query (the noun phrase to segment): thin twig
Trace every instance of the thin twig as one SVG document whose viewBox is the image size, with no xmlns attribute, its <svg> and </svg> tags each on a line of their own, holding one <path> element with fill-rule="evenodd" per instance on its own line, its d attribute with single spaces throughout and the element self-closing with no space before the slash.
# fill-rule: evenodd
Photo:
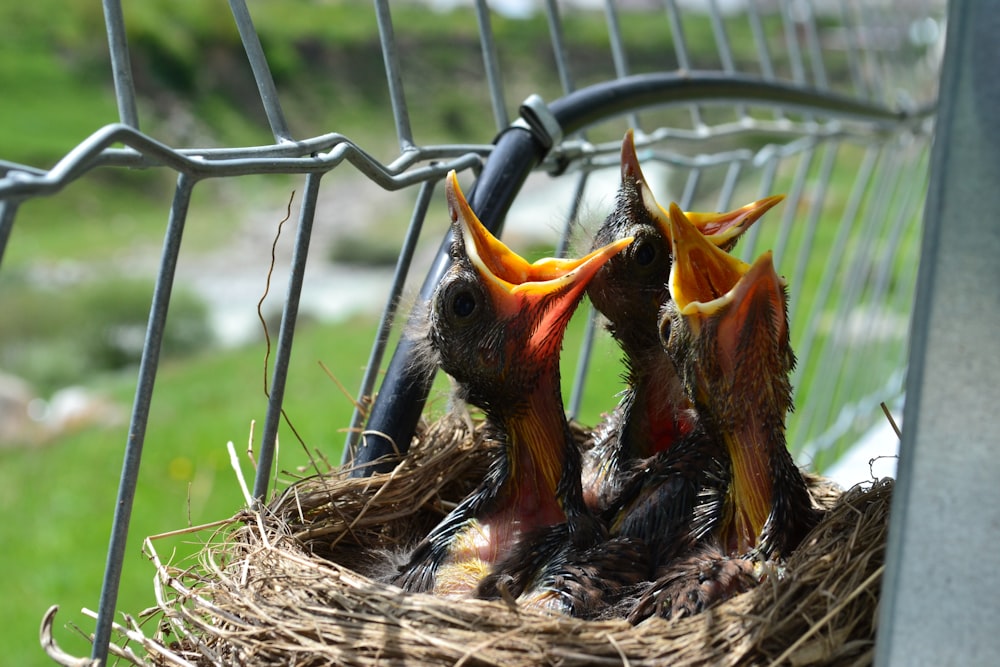
<svg viewBox="0 0 1000 667">
<path fill-rule="evenodd" d="M 891 413 L 885 402 L 883 400 L 880 404 L 882 410 L 898 438 L 901 438 L 901 431 Z"/>
<path fill-rule="evenodd" d="M 229 453 L 231 466 L 235 473 L 242 492 L 244 497 L 245 502 L 248 509 L 254 506 L 254 502 L 239 464 L 239 459 L 236 453 L 233 441 L 227 441 L 227 449 Z"/>
</svg>

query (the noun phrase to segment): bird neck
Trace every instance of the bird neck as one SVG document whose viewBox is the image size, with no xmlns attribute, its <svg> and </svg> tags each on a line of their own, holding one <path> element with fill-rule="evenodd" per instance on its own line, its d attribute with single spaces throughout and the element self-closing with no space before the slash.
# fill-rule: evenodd
<svg viewBox="0 0 1000 667">
<path fill-rule="evenodd" d="M 777 432 L 765 433 L 769 430 L 758 423 L 758 414 L 747 414 L 747 423 L 735 427 L 722 436 L 731 459 L 731 480 L 725 501 L 727 520 L 724 524 L 722 543 L 730 553 L 742 554 L 755 546 L 771 513 L 774 496 L 773 473 L 771 455 L 773 448 L 785 446 L 783 427 Z"/>
<path fill-rule="evenodd" d="M 645 458 L 667 450 L 676 442 L 692 431 L 695 424 L 690 402 L 685 396 L 683 387 L 669 358 L 664 354 L 660 354 L 657 359 L 645 363 L 641 369 L 633 369 L 630 374 L 625 404 L 626 408 L 622 426 L 624 441 L 622 451 L 623 456 L 630 459 Z"/>
<path fill-rule="evenodd" d="M 574 451 L 560 395 L 557 390 L 540 386 L 528 396 L 525 404 L 504 422 L 507 438 L 507 456 L 511 470 L 505 483 L 507 487 L 506 499 L 509 508 L 520 520 L 537 526 L 552 525 L 566 521 L 567 509 L 576 501 L 583 503 L 579 485 L 564 484 L 564 475 L 571 475 L 573 470 L 579 478 L 579 461 L 572 467 Z M 579 493 L 573 494 L 573 487 Z"/>
</svg>

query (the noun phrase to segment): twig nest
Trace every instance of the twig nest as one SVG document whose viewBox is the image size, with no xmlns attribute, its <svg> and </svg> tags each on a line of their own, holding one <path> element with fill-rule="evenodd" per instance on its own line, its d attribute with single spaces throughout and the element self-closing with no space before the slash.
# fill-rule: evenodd
<svg viewBox="0 0 1000 667">
<path fill-rule="evenodd" d="M 892 480 L 884 480 L 843 492 L 821 478 L 810 479 L 816 503 L 831 510 L 785 565 L 783 577 L 770 576 L 760 586 L 693 617 L 670 621 L 654 618 L 633 627 L 625 621 L 585 621 L 490 601 L 445 601 L 426 594 L 411 594 L 370 578 L 421 537 L 476 484 L 486 469 L 488 454 L 478 431 L 470 434 L 461 421 L 447 419 L 423 429 L 410 453 L 394 472 L 355 480 L 338 470 L 290 485 L 263 513 L 242 512 L 203 549 L 196 565 L 183 568 L 161 563 L 149 540 L 146 545 L 158 570 L 155 636 L 136 636 L 151 625 L 134 623 L 129 636 L 143 645 L 145 656 L 121 644 L 111 651 L 138 665 L 255 665 L 607 665 L 868 664 L 873 658 L 876 611 L 883 565 Z"/>
</svg>

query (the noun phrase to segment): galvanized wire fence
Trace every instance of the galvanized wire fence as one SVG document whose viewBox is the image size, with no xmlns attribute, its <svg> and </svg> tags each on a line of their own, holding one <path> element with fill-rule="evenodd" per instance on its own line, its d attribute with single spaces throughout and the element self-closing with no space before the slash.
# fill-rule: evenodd
<svg viewBox="0 0 1000 667">
<path fill-rule="evenodd" d="M 349 165 L 386 191 L 414 188 L 418 193 L 358 397 L 376 396 L 367 421 L 360 407 L 354 416 L 344 454 L 360 464 L 407 442 L 423 409 L 432 378 L 415 376 L 405 341 L 385 360 L 393 323 L 406 318 L 396 312 L 425 217 L 444 214 L 430 209 L 435 186 L 449 170 L 472 171 L 478 176 L 470 197 L 473 208 L 493 230 L 527 217 L 565 220 L 556 252 L 582 245 L 612 198 L 617 182 L 619 139 L 627 127 L 636 127 L 639 156 L 660 202 L 677 201 L 684 209 L 724 210 L 765 195 L 784 192 L 788 198 L 773 218 L 755 226 L 738 250 L 747 259 L 770 247 L 790 285 L 793 341 L 800 360 L 795 377 L 797 411 L 789 425 L 789 443 L 819 464 L 827 463 L 879 419 L 878 402 L 896 403 L 902 393 L 907 333 L 914 282 L 940 51 L 942 2 L 785 0 L 539 3 L 533 9 L 545 17 L 552 56 L 542 67 L 556 71 L 560 88 L 520 100 L 506 96 L 502 48 L 490 24 L 495 14 L 487 0 L 472 1 L 496 135 L 472 144 L 426 144 L 414 133 L 406 78 L 395 39 L 407 26 L 394 26 L 389 0 L 375 0 L 374 6 L 399 152 L 384 163 L 342 133 L 297 137 L 287 120 L 260 40 L 244 0 L 229 0 L 274 140 L 270 145 L 217 148 L 167 146 L 142 132 L 121 3 L 103 2 L 120 122 L 98 129 L 49 170 L 0 160 L 0 260 L 22 201 L 53 194 L 96 167 L 168 169 L 178 173 L 145 339 L 114 518 L 92 657 L 106 658 L 160 347 L 192 192 L 202 179 L 299 173 L 304 179 L 294 250 L 271 373 L 268 409 L 261 436 L 254 496 L 265 497 L 271 473 L 313 224 L 323 184 Z M 581 87 L 575 82 L 592 77 L 573 60 L 573 34 L 566 17 L 589 11 L 604 12 L 612 77 Z M 661 71 L 632 71 L 630 45 L 620 18 L 636 11 L 661 28 L 664 47 Z M 600 335 L 600 323 L 592 313 L 583 349 L 565 352 L 578 358 L 569 409 L 578 412 L 593 340 Z M 559 193 L 540 208 L 514 200 L 532 171 L 531 187 Z M 424 279 L 424 299 L 448 264 L 442 252 Z M 707 24 L 712 44 L 688 41 Z"/>
</svg>

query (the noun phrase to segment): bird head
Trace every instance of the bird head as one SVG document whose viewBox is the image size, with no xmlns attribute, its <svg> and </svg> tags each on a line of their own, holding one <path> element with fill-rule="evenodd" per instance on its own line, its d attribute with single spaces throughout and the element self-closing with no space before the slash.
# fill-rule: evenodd
<svg viewBox="0 0 1000 667">
<path fill-rule="evenodd" d="M 738 553 L 755 546 L 771 513 L 774 494 L 774 463 L 780 455 L 786 457 L 784 431 L 785 417 L 791 406 L 791 388 L 788 377 L 795 361 L 789 342 L 785 283 L 776 273 L 770 251 L 763 254 L 750 266 L 708 242 L 675 204 L 669 210 L 674 258 L 669 283 L 671 302 L 665 307 L 661 319 L 661 340 L 676 366 L 687 391 L 712 435 L 722 440 L 731 463 L 732 475 L 720 531 L 724 547 Z"/>
<path fill-rule="evenodd" d="M 591 282 L 588 292 L 595 307 L 607 317 L 612 332 L 629 355 L 635 357 L 659 348 L 656 334 L 659 311 L 669 295 L 666 285 L 672 263 L 671 227 L 668 214 L 655 199 L 639 164 L 636 152 L 633 132 L 630 128 L 623 139 L 621 154 L 621 181 L 614 208 L 595 236 L 594 247 L 600 247 L 618 238 L 631 236 L 636 240 L 626 249 L 606 263 Z M 686 213 L 687 218 L 710 243 L 726 250 L 731 249 L 742 234 L 767 211 L 784 198 L 778 195 L 756 201 L 731 211 L 720 213 L 692 212 Z"/>
<path fill-rule="evenodd" d="M 485 228 L 471 209 L 460 188 L 455 173 L 451 172 L 446 179 L 446 192 L 453 231 L 452 266 L 440 283 L 433 299 L 429 337 L 443 370 L 460 382 L 469 401 L 486 409 L 510 407 L 521 403 L 525 394 L 535 389 L 540 380 L 554 377 L 557 385 L 559 354 L 565 329 L 590 280 L 605 262 L 629 244 L 630 238 L 617 240 L 578 259 L 545 258 L 531 263 L 511 250 Z"/>
</svg>

